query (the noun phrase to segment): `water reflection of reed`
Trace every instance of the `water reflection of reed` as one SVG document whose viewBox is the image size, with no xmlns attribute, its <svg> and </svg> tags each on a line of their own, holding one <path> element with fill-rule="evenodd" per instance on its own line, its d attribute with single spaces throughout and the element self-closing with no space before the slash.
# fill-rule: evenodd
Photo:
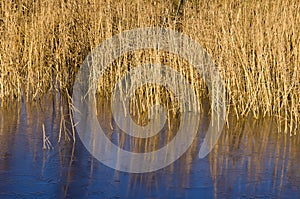
<svg viewBox="0 0 300 199">
<path fill-rule="evenodd" d="M 98 120 L 101 126 L 106 133 L 106 134 L 114 144 L 126 150 L 139 153 L 155 151 L 169 143 L 172 138 L 176 135 L 180 121 L 178 112 L 170 111 L 168 113 L 168 118 L 164 127 L 157 135 L 145 139 L 130 137 L 115 124 L 110 107 L 111 107 L 111 98 L 103 98 L 99 97 L 97 103 Z M 166 175 L 169 179 L 164 178 L 163 180 L 171 184 L 175 177 L 178 180 L 180 188 L 189 188 L 190 184 L 189 180 L 191 173 L 192 161 L 197 158 L 200 139 L 205 135 L 200 135 L 195 138 L 193 143 L 186 153 L 177 160 L 175 164 L 172 164 L 165 168 L 159 174 L 163 173 L 167 174 L 177 173 L 178 175 L 174 176 Z M 159 177 L 156 172 L 144 174 L 131 174 L 129 177 L 128 190 L 136 190 L 142 185 L 146 187 L 146 189 L 150 191 L 154 189 L 158 190 Z M 204 106 L 202 116 L 203 120 L 199 122 L 199 130 L 205 132 L 208 127 L 208 115 L 209 107 Z M 147 120 L 147 113 L 147 112 L 130 115 L 138 125 L 144 125 L 141 121 Z M 172 103 L 165 101 L 161 102 L 168 105 L 164 107 L 168 110 Z M 142 106 L 139 104 L 134 104 L 137 106 Z M 135 111 L 139 111 L 138 107 Z M 160 134 L 166 135 L 164 137 Z M 205 104 L 209 106 L 207 103 L 202 103 Z M 137 96 L 135 99 L 139 99 Z M 139 117 L 146 117 L 146 118 L 141 118 Z M 138 164 L 137 162 L 132 164 Z"/>
<path fill-rule="evenodd" d="M 72 132 L 72 130 L 69 114 L 70 110 L 67 101 L 67 97 L 55 94 L 53 95 L 50 94 L 45 97 L 37 99 L 35 102 L 15 102 L 10 104 L 10 106 L 1 108 L 0 127 L 0 160 L 0 171 L 3 172 L 16 170 L 20 173 L 12 173 L 11 180 L 15 183 L 22 179 L 22 175 L 27 175 L 30 180 L 34 181 L 37 174 L 41 177 L 41 181 L 56 180 L 61 177 L 63 181 L 67 182 L 63 189 L 67 193 L 68 189 L 68 185 L 72 180 L 72 170 L 75 152 L 75 142 L 71 142 L 72 138 L 69 132 Z M 54 146 L 54 150 L 43 150 L 43 141 L 42 126 L 45 125 L 45 132 Z M 65 132 L 61 143 L 58 143 L 60 129 Z M 61 129 L 61 116 L 65 117 L 65 128 Z M 27 172 L 26 167 L 31 166 L 33 162 L 38 170 L 31 169 Z M 56 178 L 52 179 L 51 178 L 58 170 L 59 174 Z M 56 157 L 59 157 L 59 161 L 55 163 Z M 24 170 L 18 169 L 18 167 L 24 167 Z M 29 162 L 25 162 L 28 158 Z M 63 179 L 63 175 L 67 179 Z"/>
<path fill-rule="evenodd" d="M 30 169 L 22 171 L 13 176 L 17 181 L 21 175 L 30 175 L 34 179 L 39 176 L 38 180 L 51 184 L 55 184 L 56 192 L 62 191 L 62 196 L 68 196 L 74 187 L 74 181 L 80 180 L 80 186 L 90 186 L 105 175 L 105 171 L 113 171 L 104 167 L 99 167 L 100 163 L 90 156 L 86 158 L 87 152 L 71 139 L 67 139 L 70 133 L 62 134 L 61 143 L 56 143 L 59 137 L 61 118 L 59 113 L 63 110 L 66 122 L 66 132 L 73 132 L 68 119 L 69 107 L 66 99 L 61 96 L 53 95 L 46 98 L 37 103 L 11 104 L 11 108 L 1 109 L 0 125 L 0 171 L 9 171 L 21 165 Z M 219 198 L 241 196 L 235 194 L 249 193 L 253 192 L 253 195 L 263 194 L 267 197 L 278 197 L 288 194 L 284 190 L 300 190 L 300 169 L 299 165 L 300 155 L 299 145 L 300 141 L 300 136 L 294 136 L 290 138 L 287 134 L 275 133 L 277 124 L 270 119 L 258 120 L 249 119 L 237 122 L 234 118 L 229 118 L 229 127 L 225 129 L 218 143 L 208 157 L 213 184 L 215 197 Z M 157 172 L 145 174 L 128 174 L 128 181 L 124 182 L 121 172 L 115 171 L 110 182 L 115 183 L 123 179 L 122 184 L 127 186 L 127 192 L 131 194 L 142 187 L 147 192 L 152 193 L 156 190 L 163 191 L 161 187 L 162 183 L 167 187 L 174 185 L 178 192 L 193 188 L 191 180 L 197 172 L 193 166 L 198 165 L 197 155 L 201 141 L 202 134 L 207 128 L 209 120 L 207 114 L 208 110 L 204 110 L 199 130 L 199 134 L 187 152 L 173 164 Z M 99 122 L 109 138 L 119 146 L 138 152 L 155 150 L 169 140 L 162 141 L 158 138 L 148 142 L 153 144 L 145 145 L 145 141 L 136 140 L 129 143 L 125 133 L 118 129 L 112 118 L 112 114 L 107 107 L 111 107 L 108 99 L 98 103 L 98 110 Z M 42 150 L 42 124 L 45 124 L 46 132 L 54 146 L 54 150 Z M 171 136 L 175 133 L 177 122 L 174 114 L 169 126 L 165 126 L 165 132 Z M 30 157 L 28 162 L 23 162 L 25 157 Z M 31 170 L 32 165 L 36 165 L 37 170 Z"/>
<path fill-rule="evenodd" d="M 236 192 L 242 193 L 246 191 L 254 194 L 259 193 L 266 197 L 275 196 L 280 196 L 281 192 L 287 184 L 286 181 L 295 185 L 295 188 L 299 189 L 300 168 L 296 166 L 300 156 L 299 144 L 299 136 L 290 137 L 288 134 L 276 133 L 277 124 L 270 117 L 262 120 L 254 120 L 249 118 L 238 122 L 234 118 L 229 122 L 230 127 L 224 130 L 219 142 L 209 156 L 210 168 L 215 190 L 214 193 L 216 198 L 223 197 L 233 197 Z"/>
</svg>

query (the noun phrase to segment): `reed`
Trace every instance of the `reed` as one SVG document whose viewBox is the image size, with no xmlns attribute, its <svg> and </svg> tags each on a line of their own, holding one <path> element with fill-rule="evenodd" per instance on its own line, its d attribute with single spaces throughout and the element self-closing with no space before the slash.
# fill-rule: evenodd
<svg viewBox="0 0 300 199">
<path fill-rule="evenodd" d="M 300 5 L 297 0 L 251 1 L 199 0 L 177 0 L 157 1 L 135 0 L 124 1 L 102 0 L 76 0 L 72 1 L 48 0 L 17 0 L 15 1 L 1 1 L 0 6 L 0 96 L 2 105 L 8 101 L 18 99 L 33 100 L 38 98 L 51 90 L 56 90 L 57 92 L 70 94 L 76 73 L 88 52 L 105 39 L 126 30 L 141 27 L 167 27 L 178 30 L 190 36 L 204 46 L 217 64 L 223 77 L 226 86 L 229 111 L 233 111 L 238 118 L 252 114 L 257 118 L 269 116 L 275 116 L 283 130 L 295 135 L 299 127 L 300 95 Z M 139 59 L 146 56 L 137 51 L 135 55 L 125 55 L 116 62 L 113 71 L 108 71 L 109 77 L 100 83 L 101 92 L 110 93 L 110 85 L 118 76 L 122 75 L 127 66 L 131 64 L 134 56 Z M 164 60 L 175 67 L 189 78 L 199 96 L 207 94 L 204 83 L 180 61 L 171 59 L 172 55 L 167 55 Z M 150 59 L 155 59 L 162 56 L 149 53 Z"/>
</svg>

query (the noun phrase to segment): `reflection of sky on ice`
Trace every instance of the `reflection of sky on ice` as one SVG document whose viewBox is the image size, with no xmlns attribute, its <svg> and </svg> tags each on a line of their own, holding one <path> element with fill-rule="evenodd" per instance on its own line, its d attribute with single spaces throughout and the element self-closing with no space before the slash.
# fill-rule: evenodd
<svg viewBox="0 0 300 199">
<path fill-rule="evenodd" d="M 153 173 L 131 174 L 115 171 L 100 163 L 90 155 L 78 138 L 74 146 L 71 142 L 64 142 L 64 135 L 61 144 L 57 143 L 60 121 L 58 114 L 60 104 L 56 101 L 53 105 L 50 96 L 43 105 L 33 106 L 23 105 L 19 110 L 16 106 L 7 111 L 2 111 L 0 131 L 0 198 L 60 198 L 65 196 L 71 198 L 112 198 L 116 197 L 125 198 L 202 198 L 262 197 L 296 198 L 300 193 L 300 163 L 299 152 L 300 136 L 289 137 L 288 135 L 276 133 L 275 128 L 276 124 L 270 121 L 262 122 L 261 121 L 241 123 L 230 122 L 230 128 L 223 131 L 219 141 L 212 152 L 205 159 L 198 159 L 197 155 L 201 141 L 194 142 L 191 148 L 179 159 L 169 166 Z M 42 150 L 42 123 L 45 123 L 46 133 L 53 145 L 53 150 Z M 207 122 L 202 122 L 201 128 L 207 129 Z"/>
</svg>

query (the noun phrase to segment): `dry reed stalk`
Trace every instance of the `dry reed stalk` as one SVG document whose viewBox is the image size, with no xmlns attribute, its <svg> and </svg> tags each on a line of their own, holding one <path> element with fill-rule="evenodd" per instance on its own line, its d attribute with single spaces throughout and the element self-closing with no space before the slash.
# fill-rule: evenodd
<svg viewBox="0 0 300 199">
<path fill-rule="evenodd" d="M 51 143 L 49 139 L 49 136 L 46 136 L 45 127 L 43 122 L 42 126 L 43 138 L 43 150 L 49 149 L 53 149 L 53 145 Z"/>
<path fill-rule="evenodd" d="M 297 0 L 251 1 L 192 0 L 180 1 L 174 0 L 160 1 L 133 0 L 120 2 L 111 0 L 102 1 L 86 0 L 65 1 L 55 0 L 19 0 L 17 1 L 4 1 L 0 3 L 0 94 L 1 104 L 13 99 L 20 100 L 22 96 L 27 100 L 33 100 L 53 89 L 59 92 L 70 94 L 76 73 L 87 53 L 105 39 L 126 30 L 141 27 L 147 27 L 160 26 L 178 30 L 190 36 L 204 46 L 216 62 L 222 74 L 227 90 L 227 98 L 230 105 L 229 110 L 234 112 L 238 118 L 252 114 L 257 118 L 269 116 L 276 116 L 279 126 L 283 125 L 283 131 L 295 134 L 299 130 L 300 106 L 300 5 Z M 139 51 L 136 55 L 129 55 L 117 60 L 110 74 L 102 81 L 99 87 L 105 95 L 111 91 L 104 89 L 122 75 L 134 59 L 141 63 L 146 59 Z M 165 61 L 176 68 L 189 79 L 196 90 L 197 96 L 207 95 L 205 84 L 194 74 L 192 69 L 185 71 L 183 63 L 168 56 Z M 153 95 L 150 88 L 146 90 L 147 105 L 143 109 L 153 103 L 154 98 L 148 96 Z M 156 60 L 159 56 L 149 54 L 148 60 Z"/>
</svg>

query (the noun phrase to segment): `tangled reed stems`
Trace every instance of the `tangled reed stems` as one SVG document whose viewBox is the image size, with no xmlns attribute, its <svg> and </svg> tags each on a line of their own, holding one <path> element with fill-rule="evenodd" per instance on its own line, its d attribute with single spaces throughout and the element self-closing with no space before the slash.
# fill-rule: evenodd
<svg viewBox="0 0 300 199">
<path fill-rule="evenodd" d="M 34 100 L 51 90 L 70 93 L 77 72 L 86 55 L 102 41 L 125 30 L 141 27 L 166 27 L 180 31 L 193 38 L 203 46 L 216 62 L 224 80 L 227 92 L 227 101 L 230 106 L 228 110 L 233 111 L 239 119 L 250 114 L 257 118 L 269 116 L 275 116 L 285 132 L 296 134 L 299 125 L 300 97 L 300 3 L 296 0 L 252 1 L 188 0 L 149 1 L 143 0 L 118 1 L 106 0 L 76 0 L 72 1 L 48 0 L 10 0 L 0 2 L 0 97 L 2 106 L 8 101 L 17 99 Z M 206 93 L 205 84 L 198 79 L 194 85 L 201 95 Z M 176 61 L 168 56 L 168 63 L 181 68 L 180 62 Z M 109 88 L 109 80 L 100 82 L 99 88 Z M 130 59 L 122 57 L 121 65 L 130 65 Z M 117 75 L 111 73 L 111 79 Z M 193 76 L 188 77 L 194 83 Z M 115 72 L 121 74 L 123 69 Z"/>
</svg>

